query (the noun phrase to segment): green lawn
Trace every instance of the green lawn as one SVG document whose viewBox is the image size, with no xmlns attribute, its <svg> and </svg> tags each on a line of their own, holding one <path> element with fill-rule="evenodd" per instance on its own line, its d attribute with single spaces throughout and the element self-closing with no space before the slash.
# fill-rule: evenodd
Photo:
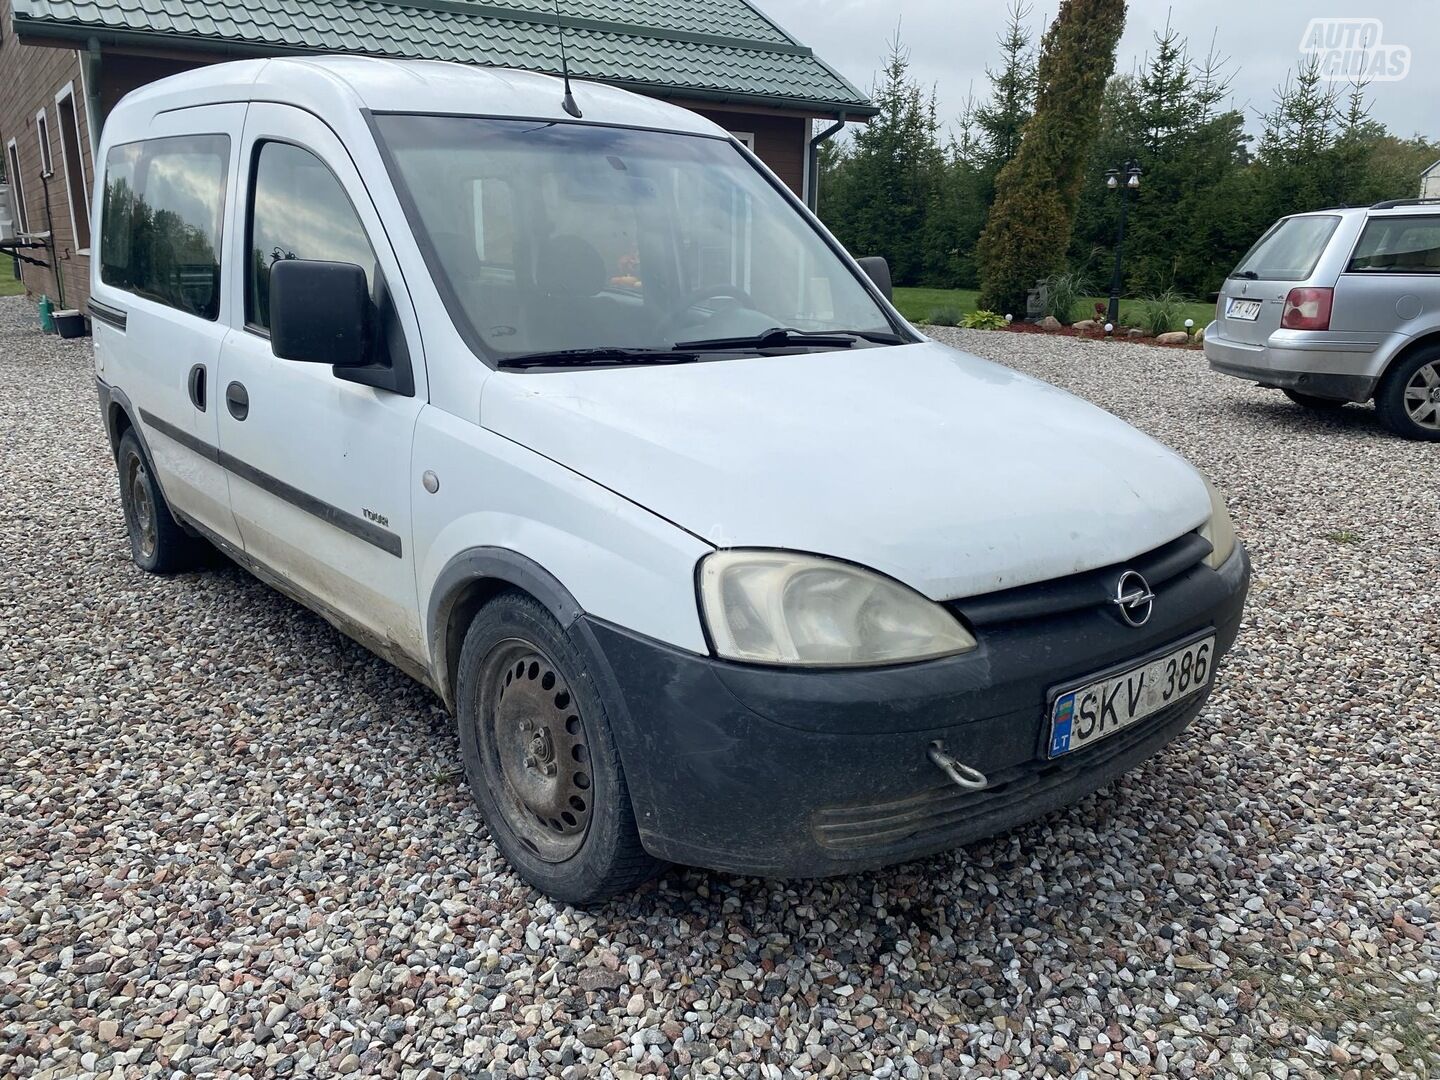
<svg viewBox="0 0 1440 1080">
<path fill-rule="evenodd" d="M 0 265 L 0 296 L 10 296 L 24 294 L 24 284 L 16 278 L 8 266 Z"/>
<path fill-rule="evenodd" d="M 912 321 L 927 321 L 936 309 L 951 308 L 963 314 L 977 309 L 978 292 L 974 290 L 925 288 L 921 287 L 907 288 L 896 287 L 894 291 L 895 304 L 903 314 Z M 1205 327 L 1214 317 L 1214 305 L 1207 303 L 1187 303 L 1182 318 L 1192 318 L 1197 327 Z M 1141 304 L 1135 300 L 1121 300 L 1121 322 L 1128 325 L 1138 320 Z M 1086 301 L 1087 310 L 1097 302 L 1106 302 L 1104 297 L 1092 297 Z"/>
</svg>

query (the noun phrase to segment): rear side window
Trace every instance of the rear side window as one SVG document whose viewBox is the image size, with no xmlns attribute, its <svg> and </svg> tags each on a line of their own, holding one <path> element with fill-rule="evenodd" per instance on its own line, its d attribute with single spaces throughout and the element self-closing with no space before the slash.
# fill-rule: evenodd
<svg viewBox="0 0 1440 1080">
<path fill-rule="evenodd" d="M 266 141 L 259 148 L 254 167 L 250 213 L 250 256 L 247 277 L 247 322 L 257 328 L 269 330 L 269 281 L 271 268 L 277 261 L 295 259 L 352 263 L 363 267 L 375 298 L 376 259 L 358 215 L 334 173 L 312 152 L 287 143 Z"/>
<path fill-rule="evenodd" d="M 1360 237 L 1347 268 L 1347 272 L 1386 273 L 1440 273 L 1440 217 L 1387 217 L 1369 219 Z"/>
<path fill-rule="evenodd" d="M 1304 216 L 1283 219 L 1271 228 L 1248 252 L 1230 276 L 1262 280 L 1289 281 L 1303 280 L 1309 277 L 1340 221 L 1338 216 Z"/>
<path fill-rule="evenodd" d="M 112 147 L 107 156 L 102 208 L 101 282 L 209 320 L 215 320 L 219 310 L 221 233 L 230 142 L 226 135 L 198 135 L 161 138 Z"/>
</svg>

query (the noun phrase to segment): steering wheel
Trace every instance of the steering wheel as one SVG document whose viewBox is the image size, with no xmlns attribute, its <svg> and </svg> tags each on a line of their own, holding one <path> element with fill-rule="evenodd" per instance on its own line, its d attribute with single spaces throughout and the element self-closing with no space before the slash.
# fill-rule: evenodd
<svg viewBox="0 0 1440 1080">
<path fill-rule="evenodd" d="M 732 299 L 752 309 L 756 307 L 753 297 L 745 290 L 735 285 L 718 284 L 699 287 L 684 296 L 681 303 L 672 313 L 665 317 L 658 329 L 662 336 L 668 335 L 681 321 L 682 317 L 703 301 L 710 299 Z"/>
</svg>

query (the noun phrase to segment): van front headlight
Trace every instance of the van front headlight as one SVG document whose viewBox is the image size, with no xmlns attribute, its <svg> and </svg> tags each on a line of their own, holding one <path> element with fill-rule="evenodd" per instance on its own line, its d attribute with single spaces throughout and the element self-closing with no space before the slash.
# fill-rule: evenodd
<svg viewBox="0 0 1440 1080">
<path fill-rule="evenodd" d="M 702 612 L 718 656 L 728 659 L 761 664 L 808 666 L 861 666 L 911 662 L 974 650 L 976 639 L 942 606 L 893 580 L 855 565 L 809 555 L 767 550 L 723 550 L 708 555 L 700 565 L 699 584 Z"/>
<path fill-rule="evenodd" d="M 1236 547 L 1236 536 L 1233 523 L 1222 497 L 1209 480 L 1205 478 L 1205 485 L 1211 501 L 1211 516 L 1207 524 L 1200 529 L 1200 534 L 1212 545 L 1212 551 L 1205 559 L 1206 564 L 1213 568 L 1217 569 L 1229 559 Z"/>
</svg>

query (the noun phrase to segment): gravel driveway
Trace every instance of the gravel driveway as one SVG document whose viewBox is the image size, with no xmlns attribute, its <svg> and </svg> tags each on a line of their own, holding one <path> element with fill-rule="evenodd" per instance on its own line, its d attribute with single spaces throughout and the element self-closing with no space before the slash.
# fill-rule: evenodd
<svg viewBox="0 0 1440 1080">
<path fill-rule="evenodd" d="M 1208 373 L 1198 353 L 995 333 L 938 330 L 936 334 L 1087 396 L 1187 454 L 1226 492 L 1257 569 L 1247 622 L 1211 706 L 1167 753 L 1076 808 L 956 854 L 851 879 L 785 884 L 675 870 L 638 895 L 589 913 L 554 905 L 525 887 L 502 863 L 463 785 L 456 736 L 435 698 L 298 607 L 229 566 L 164 581 L 131 565 L 95 400 L 88 346 L 38 336 L 28 304 L 0 300 L 0 561 L 0 1076 L 143 1075 L 785 1076 L 1142 1075 L 1440 1075 L 1440 575 L 1440 450 L 1384 436 L 1367 408 L 1316 419 L 1274 394 Z"/>
</svg>

